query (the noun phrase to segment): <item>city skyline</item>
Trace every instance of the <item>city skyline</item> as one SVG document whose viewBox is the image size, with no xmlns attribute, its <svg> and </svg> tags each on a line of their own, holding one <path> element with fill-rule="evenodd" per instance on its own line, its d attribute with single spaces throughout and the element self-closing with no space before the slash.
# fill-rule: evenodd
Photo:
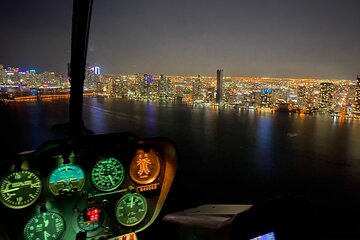
<svg viewBox="0 0 360 240">
<path fill-rule="evenodd" d="M 342 79 L 355 79 L 360 70 L 359 58 L 360 50 L 360 31 L 358 27 L 360 23 L 360 1 L 349 0 L 344 3 L 340 1 L 289 1 L 281 0 L 269 2 L 265 1 L 230 1 L 201 0 L 195 1 L 155 0 L 150 2 L 144 1 L 132 1 L 122 2 L 116 1 L 94 2 L 88 49 L 88 64 L 104 66 L 103 73 L 153 73 L 171 75 L 214 75 L 214 69 L 225 69 L 227 76 L 308 78 Z M 10 66 L 22 65 L 26 68 L 34 68 L 45 71 L 65 72 L 70 58 L 72 2 L 59 2 L 39 1 L 35 3 L 23 0 L 1 3 L 4 10 L 0 20 L 5 23 L 2 27 L 2 37 L 0 41 L 0 62 Z"/>
<path fill-rule="evenodd" d="M 101 71 L 101 75 L 109 75 L 107 76 L 115 75 L 119 76 L 123 75 L 126 76 L 144 74 L 152 76 L 157 76 L 164 75 L 168 77 L 195 77 L 200 76 L 204 78 L 217 78 L 217 70 L 215 69 L 213 73 L 208 75 L 195 74 L 191 75 L 187 74 L 177 74 L 179 75 L 171 74 L 167 74 L 163 72 L 140 72 L 126 73 L 122 72 L 122 73 L 118 72 L 112 73 L 103 73 L 102 66 L 94 65 L 92 66 L 87 66 L 87 69 L 91 69 L 93 71 Z M 343 80 L 348 81 L 357 81 L 359 74 L 354 75 L 351 79 L 322 78 L 306 77 L 301 76 L 297 77 L 285 77 L 273 76 L 269 77 L 265 76 L 255 76 L 227 75 L 225 69 L 221 69 L 223 70 L 223 76 L 225 80 L 230 79 L 236 80 L 237 79 L 243 79 L 247 78 L 252 79 L 275 79 L 284 80 L 288 79 L 301 80 L 312 80 L 335 81 L 339 81 Z M 2 66 L 4 70 L 14 71 L 15 68 L 21 73 L 37 73 L 35 74 L 51 73 L 63 75 L 68 75 L 68 72 L 65 71 L 61 72 L 50 70 L 39 71 L 38 69 L 32 68 L 24 68 L 20 66 L 8 66 L 0 62 L 0 69 Z"/>
</svg>

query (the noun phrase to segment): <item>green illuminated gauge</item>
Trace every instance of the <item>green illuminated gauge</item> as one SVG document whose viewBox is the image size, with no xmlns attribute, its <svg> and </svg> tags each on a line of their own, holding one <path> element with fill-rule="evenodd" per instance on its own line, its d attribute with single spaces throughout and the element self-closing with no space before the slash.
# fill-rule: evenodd
<svg viewBox="0 0 360 240">
<path fill-rule="evenodd" d="M 28 222 L 25 227 L 24 232 L 24 236 L 25 240 L 61 240 L 65 232 L 65 222 L 63 218 L 58 214 L 54 212 L 43 212 L 32 217 Z"/>
<path fill-rule="evenodd" d="M 121 185 L 123 181 L 125 176 L 125 172 L 123 167 L 121 163 L 115 158 L 101 158 L 96 164 L 92 170 L 91 177 L 93 185 L 99 190 L 104 191 L 110 191 L 115 189 Z"/>
<path fill-rule="evenodd" d="M 60 166 L 53 170 L 50 175 L 49 178 L 49 188 L 51 192 L 55 195 L 59 195 L 74 192 L 81 191 L 85 183 L 85 176 L 83 171 L 79 166 L 72 164 L 67 164 Z"/>
<path fill-rule="evenodd" d="M 120 224 L 121 224 L 125 226 L 133 226 L 138 224 L 145 218 L 147 211 L 147 203 L 146 199 L 140 194 L 138 193 L 129 193 L 125 195 L 117 202 L 115 210 L 116 217 Z"/>
<path fill-rule="evenodd" d="M 156 153 L 151 150 L 148 152 L 143 151 L 145 150 L 139 149 L 136 153 L 130 164 L 129 174 L 130 174 L 131 179 L 135 182 L 139 184 L 149 184 L 155 181 L 157 177 L 158 177 L 160 172 L 161 166 L 159 158 L 156 154 Z"/>
<path fill-rule="evenodd" d="M 13 172 L 7 175 L 1 180 L 0 185 L 0 201 L 6 206 L 10 208 L 16 209 L 20 209 L 29 206 L 35 202 L 39 197 L 41 193 L 42 187 L 41 179 L 34 173 L 29 171 L 22 171 L 18 172 Z"/>
</svg>

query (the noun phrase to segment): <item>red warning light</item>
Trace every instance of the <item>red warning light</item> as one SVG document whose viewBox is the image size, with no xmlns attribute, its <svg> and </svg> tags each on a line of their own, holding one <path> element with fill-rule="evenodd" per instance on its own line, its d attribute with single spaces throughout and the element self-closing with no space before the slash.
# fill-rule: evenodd
<svg viewBox="0 0 360 240">
<path fill-rule="evenodd" d="M 88 219 L 88 221 L 98 221 L 99 219 L 99 210 L 98 208 L 95 208 L 87 210 L 86 215 Z"/>
</svg>

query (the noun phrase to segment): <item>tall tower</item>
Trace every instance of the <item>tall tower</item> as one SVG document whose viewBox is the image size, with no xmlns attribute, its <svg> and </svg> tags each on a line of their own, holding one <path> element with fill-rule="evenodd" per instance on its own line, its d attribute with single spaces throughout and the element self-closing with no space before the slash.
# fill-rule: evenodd
<svg viewBox="0 0 360 240">
<path fill-rule="evenodd" d="M 262 89 L 261 92 L 262 92 L 260 96 L 260 106 L 263 107 L 270 107 L 271 103 L 271 96 L 272 90 L 268 89 Z"/>
<path fill-rule="evenodd" d="M 202 99 L 201 94 L 201 77 L 199 74 L 198 77 L 194 80 L 193 85 L 193 101 L 200 100 Z"/>
<path fill-rule="evenodd" d="M 331 108 L 332 104 L 333 104 L 334 92 L 334 84 L 332 83 L 324 82 L 320 84 L 320 98 L 319 107 L 322 108 L 327 109 Z"/>
<path fill-rule="evenodd" d="M 0 66 L 0 84 L 4 84 L 5 82 L 5 70 L 3 65 L 1 63 Z"/>
<path fill-rule="evenodd" d="M 158 84 L 158 96 L 160 101 L 165 101 L 167 97 L 168 90 L 168 86 L 166 78 L 167 77 L 163 74 L 161 74 L 160 77 Z"/>
<path fill-rule="evenodd" d="M 95 75 L 100 75 L 101 73 L 100 67 L 99 66 L 95 66 L 91 69 L 93 69 Z"/>
<path fill-rule="evenodd" d="M 153 76 L 148 74 L 144 74 L 143 77 L 142 95 L 144 97 L 148 100 L 150 99 L 150 94 L 152 86 L 151 86 L 154 81 Z"/>
<path fill-rule="evenodd" d="M 222 102 L 223 90 L 222 86 L 223 88 L 223 71 L 224 73 L 223 69 L 218 69 L 217 72 L 217 82 L 216 99 L 216 103 L 218 103 L 220 105 Z"/>
<path fill-rule="evenodd" d="M 357 76 L 357 83 L 356 87 L 355 100 L 355 110 L 357 114 L 360 114 L 360 74 L 358 75 Z"/>
</svg>

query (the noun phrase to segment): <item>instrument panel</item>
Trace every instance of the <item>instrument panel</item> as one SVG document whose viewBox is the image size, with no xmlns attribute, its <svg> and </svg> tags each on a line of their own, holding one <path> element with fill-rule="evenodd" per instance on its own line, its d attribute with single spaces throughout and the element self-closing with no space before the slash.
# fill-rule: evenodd
<svg viewBox="0 0 360 240">
<path fill-rule="evenodd" d="M 139 232 L 151 225 L 158 215 L 169 191 L 176 171 L 177 163 L 177 151 L 174 143 L 168 139 L 162 138 L 141 139 L 130 133 L 115 133 L 111 134 L 96 135 L 78 138 L 54 140 L 46 142 L 33 152 L 22 154 L 11 160 L 0 163 L 0 210 L 3 216 L 16 220 L 16 224 L 5 217 L 1 217 L 0 225 L 6 232 L 8 239 L 75 239 L 80 233 L 88 239 L 109 239 L 126 234 Z"/>
</svg>

